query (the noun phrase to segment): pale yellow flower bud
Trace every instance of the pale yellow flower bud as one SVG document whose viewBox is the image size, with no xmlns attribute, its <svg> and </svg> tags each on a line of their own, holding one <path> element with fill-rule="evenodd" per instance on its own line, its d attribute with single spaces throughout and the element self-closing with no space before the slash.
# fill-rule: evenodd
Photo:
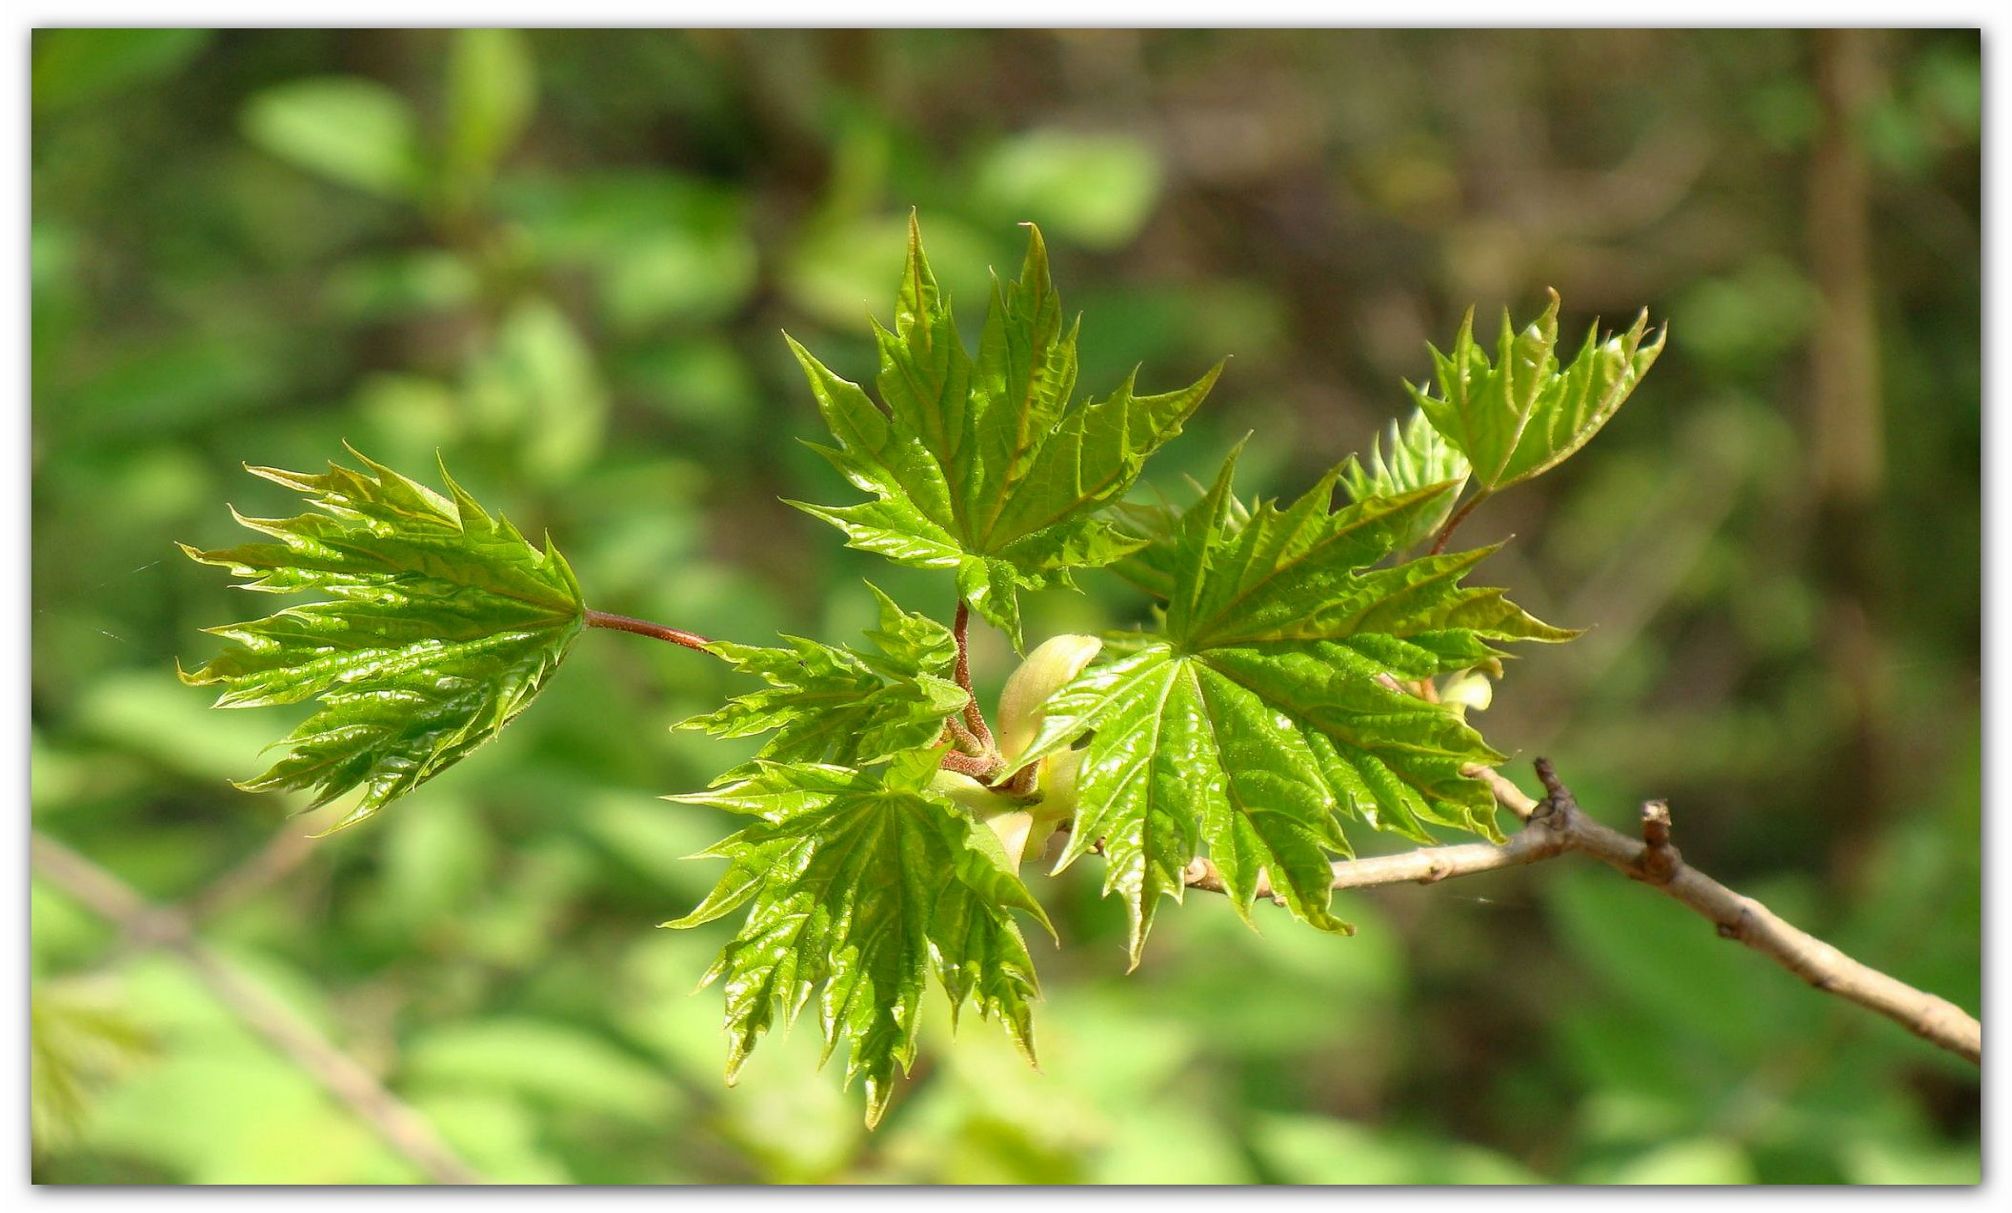
<svg viewBox="0 0 2012 1213">
<path fill-rule="evenodd" d="M 1076 810 L 1078 774 L 1085 751 L 1078 749 L 1054 754 L 1043 761 L 1038 785 L 1042 793 L 1042 799 L 1037 807 L 1041 814 L 1053 820 L 1059 820 L 1073 816 Z"/>
<path fill-rule="evenodd" d="M 969 776 L 960 773 L 939 770 L 932 780 L 932 789 L 945 795 L 993 831 L 1012 865 L 1017 868 L 1021 863 L 1030 834 L 1036 828 L 1035 815 L 1012 798 L 996 793 Z M 1053 822 L 1047 822 L 1040 832 L 1043 842 L 1052 829 Z"/>
<path fill-rule="evenodd" d="M 1025 809 L 991 815 L 984 821 L 998 837 L 1008 857 L 1015 868 L 1020 865 L 1036 823 L 1034 815 Z M 1043 842 L 1052 828 L 1052 822 L 1041 829 Z"/>
<path fill-rule="evenodd" d="M 1016 765 L 1018 756 L 1027 750 L 1038 734 L 1045 717 L 1044 705 L 1048 698 L 1074 678 L 1092 661 L 1102 646 L 1097 637 L 1065 634 L 1053 637 L 1037 647 L 1007 681 L 1000 698 L 997 743 L 1009 769 Z"/>
<path fill-rule="evenodd" d="M 1059 823 L 1073 818 L 1076 812 L 1078 776 L 1085 751 L 1077 749 L 1054 754 L 1042 760 L 1036 786 L 1042 797 L 1030 807 L 1032 818 L 1024 843 L 1024 854 L 1039 856 Z"/>
<path fill-rule="evenodd" d="M 972 777 L 958 772 L 938 770 L 932 778 L 931 789 L 946 796 L 975 817 L 982 819 L 990 815 L 1019 807 L 1013 799 L 994 792 Z"/>
<path fill-rule="evenodd" d="M 1492 701 L 1492 683 L 1486 675 L 1476 670 L 1470 670 L 1450 681 L 1440 692 L 1440 702 L 1453 707 L 1463 718 L 1467 710 L 1485 711 Z"/>
</svg>

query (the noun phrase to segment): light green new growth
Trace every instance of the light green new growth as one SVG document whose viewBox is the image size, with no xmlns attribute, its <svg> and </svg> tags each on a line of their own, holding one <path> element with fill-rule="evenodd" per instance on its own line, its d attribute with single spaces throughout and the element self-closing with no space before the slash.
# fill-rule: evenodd
<svg viewBox="0 0 2012 1213">
<path fill-rule="evenodd" d="M 1505 309 L 1494 361 L 1474 339 L 1472 309 L 1465 315 L 1450 354 L 1431 349 L 1437 394 L 1407 384 L 1414 400 L 1432 425 L 1469 460 L 1476 485 L 1485 495 L 1532 478 L 1558 465 L 1579 449 L 1612 417 L 1659 355 L 1667 335 L 1667 327 L 1645 346 L 1648 320 L 1645 310 L 1626 333 L 1600 338 L 1595 324 L 1572 362 L 1561 369 L 1557 355 L 1559 296 L 1553 291 L 1547 309 L 1528 327 L 1516 332 Z"/>
<path fill-rule="evenodd" d="M 1438 510 L 1419 513 L 1409 529 L 1399 534 L 1394 550 L 1406 551 L 1432 535 L 1444 524 L 1469 476 L 1469 464 L 1461 452 L 1433 427 L 1423 410 L 1417 410 L 1402 424 L 1392 420 L 1386 432 L 1390 447 L 1388 459 L 1382 452 L 1380 436 L 1373 436 L 1366 460 L 1351 454 L 1339 468 L 1339 479 L 1352 500 L 1359 503 L 1375 497 L 1396 497 L 1433 485 L 1453 484 L 1452 492 L 1445 494 Z"/>
<path fill-rule="evenodd" d="M 314 789 L 317 807 L 361 784 L 365 794 L 336 828 L 355 824 L 458 761 L 500 731 L 540 690 L 584 624 L 584 607 L 575 574 L 553 547 L 535 548 L 506 520 L 491 517 L 441 469 L 447 498 L 351 450 L 366 472 L 333 465 L 321 476 L 253 466 L 252 473 L 300 492 L 317 511 L 285 519 L 237 518 L 243 525 L 278 540 L 206 552 L 182 546 L 191 559 L 229 569 L 245 589 L 278 594 L 316 593 L 325 600 L 286 608 L 264 619 L 207 630 L 235 643 L 200 669 L 180 675 L 188 685 L 222 685 L 218 707 L 254 707 L 317 700 L 320 709 L 280 743 L 289 751 L 264 774 L 238 785 L 248 790 Z"/>
<path fill-rule="evenodd" d="M 880 603 L 880 627 L 868 634 L 876 649 L 866 653 L 786 635 L 787 647 L 760 647 L 713 641 L 710 649 L 743 672 L 764 678 L 769 687 L 737 697 L 712 712 L 684 720 L 676 728 L 702 730 L 712 736 L 737 738 L 775 732 L 755 757 L 768 762 L 814 762 L 861 766 L 935 744 L 943 732 L 944 720 L 966 703 L 969 694 L 947 676 L 957 655 L 951 631 L 931 619 L 904 611 L 875 587 L 870 586 Z"/>
</svg>

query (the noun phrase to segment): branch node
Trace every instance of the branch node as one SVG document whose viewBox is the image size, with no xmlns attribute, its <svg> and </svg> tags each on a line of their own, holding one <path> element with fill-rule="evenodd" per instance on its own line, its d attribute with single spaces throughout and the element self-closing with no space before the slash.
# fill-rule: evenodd
<svg viewBox="0 0 2012 1213">
<path fill-rule="evenodd" d="M 1673 879 L 1682 866 L 1681 854 L 1671 843 L 1671 818 L 1667 802 L 1659 800 L 1644 802 L 1641 811 L 1644 848 L 1631 874 L 1649 883 L 1665 885 Z"/>
<path fill-rule="evenodd" d="M 1531 823 L 1542 822 L 1553 829 L 1561 830 L 1566 828 L 1572 816 L 1578 812 L 1578 806 L 1575 797 L 1558 776 L 1551 761 L 1545 757 L 1537 757 L 1532 765 L 1547 794 L 1530 816 Z"/>
<path fill-rule="evenodd" d="M 981 744 L 960 719 L 954 716 L 946 718 L 943 737 L 951 742 L 959 753 L 975 757 L 982 757 L 984 752 Z"/>
<path fill-rule="evenodd" d="M 1744 942 L 1751 942 L 1751 926 L 1754 917 L 1751 909 L 1743 904 L 1735 917 L 1727 921 L 1722 921 L 1717 924 L 1718 935 L 1722 938 Z M 1795 971 L 1795 966 L 1791 965 L 1791 970 Z"/>
<path fill-rule="evenodd" d="M 1534 764 L 1548 796 L 1534 802 L 1497 772 L 1485 767 L 1467 768 L 1462 774 L 1488 782 L 1498 803 L 1529 822 L 1531 829 L 1494 851 L 1503 861 L 1471 865 L 1456 862 L 1454 875 L 1528 862 L 1571 851 L 1581 852 L 1633 878 L 1645 880 L 1658 863 L 1667 863 L 1671 875 L 1654 886 L 1713 923 L 1717 936 L 1753 947 L 1813 986 L 1889 1018 L 1932 1043 L 1975 1064 L 1981 1064 L 1981 1025 L 1964 1010 L 1855 960 L 1779 919 L 1759 902 L 1739 894 L 1693 869 L 1684 873 L 1679 853 L 1669 843 L 1670 826 L 1667 806 L 1657 801 L 1644 806 L 1641 841 L 1584 816 L 1548 760 L 1539 758 Z M 1343 870 L 1370 866 L 1360 861 L 1336 865 L 1336 888 L 1381 883 Z M 1400 879 L 1417 879 L 1418 866 L 1408 866 Z M 1533 831 L 1539 821 L 1545 828 L 1541 835 Z"/>
<path fill-rule="evenodd" d="M 186 918 L 174 910 L 150 907 L 138 913 L 126 925 L 128 937 L 137 945 L 144 947 L 174 947 L 187 943 L 192 937 L 191 925 Z"/>
</svg>

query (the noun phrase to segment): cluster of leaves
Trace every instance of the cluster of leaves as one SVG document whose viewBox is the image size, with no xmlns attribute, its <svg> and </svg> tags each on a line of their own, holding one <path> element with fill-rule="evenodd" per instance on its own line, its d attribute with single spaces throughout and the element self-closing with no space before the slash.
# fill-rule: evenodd
<svg viewBox="0 0 2012 1213">
<path fill-rule="evenodd" d="M 848 1077 L 861 1076 L 874 1122 L 915 1053 L 922 998 L 932 974 L 954 1009 L 971 1000 L 1031 1057 L 1035 973 L 1014 913 L 1049 922 L 1017 872 L 1032 822 L 1074 821 L 1057 870 L 1098 849 L 1108 862 L 1105 890 L 1126 904 L 1135 966 L 1162 896 L 1181 897 L 1189 864 L 1206 855 L 1243 915 L 1267 885 L 1295 917 L 1325 931 L 1349 931 L 1330 909 L 1332 856 L 1353 853 L 1343 821 L 1423 841 L 1439 826 L 1497 837 L 1492 799 L 1471 769 L 1500 760 L 1435 682 L 1499 674 L 1504 644 L 1570 638 L 1465 576 L 1494 549 L 1440 550 L 1475 502 L 1562 462 L 1606 422 L 1659 353 L 1642 320 L 1621 337 L 1591 336 L 1568 365 L 1556 358 L 1558 300 L 1520 332 L 1507 322 L 1494 360 L 1473 341 L 1471 314 L 1448 355 L 1434 351 L 1437 393 L 1414 387 L 1417 411 L 1364 459 L 1349 458 L 1289 504 L 1236 497 L 1233 453 L 1214 484 L 1185 510 L 1124 501 L 1150 455 L 1179 432 L 1221 370 L 1178 392 L 1138 395 L 1135 375 L 1102 400 L 1075 400 L 1077 324 L 1066 325 L 1037 230 L 1017 281 L 995 286 L 975 358 L 966 351 L 913 224 L 893 329 L 877 327 L 879 404 L 792 342 L 836 445 L 819 448 L 870 501 L 802 508 L 842 529 L 850 544 L 907 565 L 952 571 L 960 601 L 1022 644 L 1019 592 L 1073 583 L 1076 571 L 1110 567 L 1157 598 L 1151 630 L 1043 645 L 1009 690 L 1006 750 L 964 721 L 973 706 L 955 632 L 886 598 L 865 650 L 787 636 L 779 648 L 706 641 L 706 650 L 767 684 L 683 725 L 723 737 L 769 736 L 755 758 L 683 800 L 752 819 L 705 854 L 728 862 L 716 889 L 676 927 L 746 911 L 742 926 L 706 977 L 725 987 L 731 1077 L 762 1034 L 816 1000 L 827 1056 L 845 1039 Z M 306 494 L 319 512 L 279 521 L 240 520 L 280 541 L 189 555 L 228 568 L 257 591 L 317 591 L 329 599 L 216 632 L 236 644 L 186 680 L 223 685 L 222 707 L 320 700 L 281 761 L 246 788 L 317 788 L 322 801 L 362 785 L 352 824 L 456 761 L 522 710 L 593 618 L 565 561 L 488 514 L 450 480 L 444 497 L 365 459 L 366 472 L 256 473 Z"/>
<path fill-rule="evenodd" d="M 1077 823 L 1060 863 L 1067 866 L 1099 841 L 1108 862 L 1106 890 L 1122 895 L 1131 914 L 1131 957 L 1136 965 L 1160 895 L 1180 896 L 1188 863 L 1206 848 L 1238 909 L 1247 914 L 1264 873 L 1296 918 L 1330 931 L 1349 929 L 1330 914 L 1330 854 L 1351 852 L 1335 815 L 1342 810 L 1370 826 L 1425 840 L 1427 822 L 1493 834 L 1493 801 L 1485 786 L 1462 772 L 1501 760 L 1461 718 L 1404 686 L 1499 658 L 1494 642 L 1566 639 L 1572 634 L 1537 622 L 1494 590 L 1461 587 L 1460 579 L 1489 549 L 1428 557 L 1373 570 L 1422 519 L 1443 515 L 1454 490 L 1445 483 L 1330 510 L 1337 471 L 1283 510 L 1269 500 L 1243 506 L 1231 493 L 1234 457 L 1201 502 L 1173 519 L 1161 540 L 1164 606 L 1159 633 L 1125 638 L 1118 658 L 1094 666 L 1051 698 L 1043 730 L 1019 762 L 1040 759 L 1090 734 L 1077 785 Z"/>
</svg>

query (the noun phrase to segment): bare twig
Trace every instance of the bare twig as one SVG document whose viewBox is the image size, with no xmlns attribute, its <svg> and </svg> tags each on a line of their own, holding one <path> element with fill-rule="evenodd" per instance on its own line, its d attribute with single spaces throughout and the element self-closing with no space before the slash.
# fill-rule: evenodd
<svg viewBox="0 0 2012 1213">
<path fill-rule="evenodd" d="M 35 832 L 30 838 L 33 871 L 95 913 L 118 926 L 138 944 L 166 949 L 182 957 L 216 998 L 374 1130 L 382 1140 L 436 1184 L 483 1184 L 484 1178 L 454 1153 L 425 1118 L 386 1089 L 370 1072 L 329 1042 L 288 1008 L 197 938 L 185 914 L 153 905 L 107 871 L 57 841 Z"/>
<path fill-rule="evenodd" d="M 1668 805 L 1651 801 L 1642 811 L 1644 839 L 1636 840 L 1588 818 L 1547 760 L 1539 758 L 1535 768 L 1548 793 L 1544 800 L 1534 800 L 1493 769 L 1475 768 L 1468 773 L 1489 784 L 1498 803 L 1526 825 L 1503 845 L 1471 844 L 1421 849 L 1401 854 L 1335 862 L 1333 888 L 1346 889 L 1439 880 L 1528 864 L 1571 852 L 1583 853 L 1658 889 L 1714 923 L 1721 937 L 1746 943 L 1817 988 L 1884 1015 L 1932 1043 L 1978 1064 L 1981 1058 L 1981 1024 L 1961 1008 L 1869 967 L 1788 923 L 1759 902 L 1731 890 L 1685 864 L 1671 843 Z M 1189 865 L 1187 885 L 1209 891 L 1225 892 L 1220 874 L 1208 860 Z M 1260 879 L 1259 896 L 1272 896 L 1270 885 Z"/>
<path fill-rule="evenodd" d="M 1426 848 L 1395 854 L 1334 862 L 1332 887 L 1338 891 L 1409 883 L 1432 884 L 1446 879 L 1519 866 L 1554 857 L 1569 849 L 1569 839 L 1551 829 L 1526 829 L 1503 844 L 1473 843 Z M 1198 858 L 1188 867 L 1186 884 L 1211 892 L 1226 892 L 1219 870 L 1207 858 Z M 1257 897 L 1281 901 L 1267 878 L 1261 874 L 1257 885 Z"/>
<path fill-rule="evenodd" d="M 1944 999 L 1919 990 L 1862 963 L 1784 921 L 1759 902 L 1734 891 L 1687 866 L 1681 866 L 1656 887 L 1714 923 L 1722 937 L 1740 941 L 1766 955 L 1813 986 L 1884 1015 L 1931 1042 L 1976 1063 L 1981 1061 L 1981 1026 L 1976 1019 Z M 1570 834 L 1570 847 L 1634 877 L 1643 871 L 1646 845 L 1574 812 L 1563 828 Z M 1539 759 L 1540 773 L 1550 766 Z"/>
</svg>

